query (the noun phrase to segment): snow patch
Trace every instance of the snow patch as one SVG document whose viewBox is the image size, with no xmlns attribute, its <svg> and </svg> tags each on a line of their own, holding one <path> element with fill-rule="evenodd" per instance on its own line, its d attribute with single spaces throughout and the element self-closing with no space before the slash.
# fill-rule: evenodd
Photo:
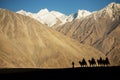
<svg viewBox="0 0 120 80">
<path fill-rule="evenodd" d="M 78 10 L 77 16 L 76 19 L 84 18 L 89 15 L 91 14 L 91 12 L 84 10 Z"/>
<path fill-rule="evenodd" d="M 50 11 L 46 8 L 44 9 L 42 9 L 37 13 L 25 12 L 27 11 L 22 10 L 15 12 L 26 16 L 27 16 L 31 17 L 39 21 L 44 24 L 49 25 L 47 26 L 51 27 L 56 24 L 57 24 L 57 21 L 60 20 L 61 21 L 60 25 L 62 25 L 66 23 L 66 22 L 70 22 L 76 19 L 79 19 L 84 18 L 89 15 L 91 14 L 91 12 L 84 10 L 78 10 L 77 14 L 75 13 L 76 14 L 72 14 L 68 16 L 64 14 L 57 11 Z"/>
</svg>

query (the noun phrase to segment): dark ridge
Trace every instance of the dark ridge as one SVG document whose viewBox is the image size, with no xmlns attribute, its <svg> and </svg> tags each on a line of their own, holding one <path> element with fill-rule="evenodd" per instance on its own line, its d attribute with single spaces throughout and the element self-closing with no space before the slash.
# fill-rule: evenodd
<svg viewBox="0 0 120 80">
<path fill-rule="evenodd" d="M 113 22 L 115 23 L 111 24 L 111 26 L 107 29 L 106 34 L 107 35 L 109 35 L 113 30 L 117 28 L 117 27 L 120 23 L 119 18 L 117 22 L 117 20 Z"/>
<path fill-rule="evenodd" d="M 16 79 L 29 79 L 33 78 L 35 80 L 36 78 L 44 80 L 48 79 L 52 80 L 50 79 L 56 79 L 56 80 L 60 79 L 64 80 L 65 79 L 71 79 L 69 80 L 74 79 L 72 80 L 84 79 L 88 78 L 89 80 L 92 79 L 109 79 L 110 77 L 110 80 L 113 79 L 115 80 L 120 78 L 119 74 L 120 72 L 120 67 L 118 66 L 113 66 L 111 67 L 85 67 L 69 68 L 53 69 L 48 69 L 32 68 L 1 68 L 0 71 L 0 78 L 8 78 L 13 80 Z"/>
</svg>

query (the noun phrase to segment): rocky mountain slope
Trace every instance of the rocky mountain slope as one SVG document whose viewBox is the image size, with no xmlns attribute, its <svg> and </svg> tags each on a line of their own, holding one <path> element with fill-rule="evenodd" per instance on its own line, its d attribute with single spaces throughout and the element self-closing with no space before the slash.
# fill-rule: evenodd
<svg viewBox="0 0 120 80">
<path fill-rule="evenodd" d="M 110 4 L 104 8 L 99 11 L 94 12 L 88 16 L 83 19 L 78 19 L 71 22 L 69 22 L 61 26 L 56 26 L 55 29 L 60 32 L 72 38 L 77 40 L 78 41 L 83 44 L 87 44 L 95 48 L 111 58 L 113 64 L 114 63 L 116 65 L 120 65 L 120 4 L 114 3 L 114 2 Z"/>
<path fill-rule="evenodd" d="M 101 55 L 104 59 L 104 54 L 101 52 L 87 45 L 80 44 L 79 42 L 73 39 L 71 39 L 45 25 L 42 24 L 38 21 L 32 18 L 15 13 L 8 10 L 2 9 L 0 9 L 0 67 L 3 68 L 65 68 L 72 67 L 72 66 L 71 62 L 74 61 L 75 63 L 75 67 L 78 66 L 80 66 L 78 62 L 78 61 L 83 59 L 84 58 L 87 60 L 92 58 L 93 57 L 96 59 L 98 59 Z"/>
</svg>

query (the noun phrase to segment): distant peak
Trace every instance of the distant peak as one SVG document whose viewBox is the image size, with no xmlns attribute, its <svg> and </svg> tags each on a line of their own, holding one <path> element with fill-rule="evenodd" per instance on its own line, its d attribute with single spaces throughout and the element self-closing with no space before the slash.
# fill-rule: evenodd
<svg viewBox="0 0 120 80">
<path fill-rule="evenodd" d="M 81 14 L 92 13 L 86 10 L 78 10 L 78 14 Z"/>
<path fill-rule="evenodd" d="M 76 19 L 84 18 L 85 17 L 91 14 L 92 13 L 86 10 L 78 10 L 77 15 L 75 14 L 76 15 Z"/>
<path fill-rule="evenodd" d="M 19 11 L 23 12 L 25 10 L 22 9 Z"/>
<path fill-rule="evenodd" d="M 0 8 L 0 10 L 4 10 L 6 9 Z"/>
<path fill-rule="evenodd" d="M 18 10 L 20 11 L 16 11 L 19 12 L 26 12 L 23 10 Z"/>
<path fill-rule="evenodd" d="M 57 11 L 53 10 L 49 13 L 56 14 L 63 14 Z"/>
<path fill-rule="evenodd" d="M 15 13 L 23 14 L 26 14 L 27 12 L 23 10 L 20 10 Z"/>
<path fill-rule="evenodd" d="M 54 13 L 55 12 L 59 12 L 54 10 L 53 10 L 50 12 Z"/>
<path fill-rule="evenodd" d="M 56 17 L 60 17 L 64 15 L 66 15 L 60 12 L 56 11 L 52 10 L 54 11 L 49 12 L 52 14 L 56 16 Z"/>
<path fill-rule="evenodd" d="M 48 13 L 50 11 L 46 8 L 42 9 L 37 13 Z"/>
<path fill-rule="evenodd" d="M 112 6 L 118 4 L 115 2 L 113 2 L 108 5 L 108 6 Z"/>
<path fill-rule="evenodd" d="M 40 10 L 48 12 L 50 11 L 46 8 Z"/>
<path fill-rule="evenodd" d="M 114 8 L 120 6 L 120 4 L 116 3 L 117 2 L 113 2 L 109 4 L 108 4 L 107 8 Z"/>
<path fill-rule="evenodd" d="M 90 11 L 84 10 L 80 10 L 80 8 L 78 11 L 84 12 L 88 12 Z"/>
</svg>

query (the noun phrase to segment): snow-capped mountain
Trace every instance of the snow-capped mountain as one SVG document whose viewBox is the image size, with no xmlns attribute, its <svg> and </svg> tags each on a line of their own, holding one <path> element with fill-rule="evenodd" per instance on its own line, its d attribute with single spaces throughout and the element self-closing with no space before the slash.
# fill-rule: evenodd
<svg viewBox="0 0 120 80">
<path fill-rule="evenodd" d="M 48 9 L 43 9 L 39 11 L 36 15 L 40 20 L 38 20 L 44 22 L 42 23 L 49 25 L 47 26 L 52 26 L 56 24 L 57 23 L 57 19 L 54 15 L 50 13 Z"/>
<path fill-rule="evenodd" d="M 86 10 L 78 10 L 77 16 L 76 19 L 84 18 L 92 13 Z"/>
<path fill-rule="evenodd" d="M 42 9 L 37 13 L 25 12 L 27 11 L 22 10 L 15 12 L 26 16 L 27 16 L 31 17 L 41 22 L 42 23 L 47 25 L 51 27 L 55 25 L 56 23 L 57 25 L 59 21 L 60 23 L 58 24 L 65 24 L 66 22 L 70 22 L 76 19 L 80 19 L 85 17 L 91 14 L 91 12 L 84 10 L 78 10 L 78 12 L 74 14 L 72 14 L 68 16 L 64 14 L 57 11 L 50 11 L 46 8 L 44 9 Z"/>
<path fill-rule="evenodd" d="M 86 10 L 78 10 L 78 12 L 74 14 L 69 15 L 67 18 L 67 22 L 70 22 L 77 19 L 82 19 L 86 17 L 91 14 L 92 14 L 92 13 Z"/>
<path fill-rule="evenodd" d="M 42 23 L 47 25 L 51 27 L 52 26 L 56 24 L 58 20 L 62 22 L 60 23 L 65 23 L 67 18 L 67 16 L 59 12 L 55 11 L 49 11 L 49 10 L 45 8 L 46 9 L 42 9 L 37 13 L 25 12 L 27 11 L 22 10 L 15 12 L 26 16 L 27 16 L 31 17 L 41 22 Z"/>
<path fill-rule="evenodd" d="M 81 20 L 87 17 L 87 16 L 90 17 L 89 15 L 91 15 L 91 17 L 94 16 L 93 19 L 96 20 L 96 19 L 101 17 L 105 14 L 109 15 L 112 19 L 113 21 L 114 19 L 115 18 L 111 16 L 115 15 L 113 14 L 114 12 L 112 11 L 114 11 L 118 8 L 120 7 L 118 5 L 120 4 L 117 4 L 113 2 L 113 3 L 110 4 L 104 8 L 99 11 L 90 12 L 86 10 L 79 10 L 75 13 L 72 13 L 72 14 L 68 16 L 64 14 L 57 11 L 49 11 L 47 8 L 43 9 L 42 9 L 37 13 L 25 12 L 27 11 L 22 10 L 15 12 L 26 16 L 27 16 L 31 17 L 39 21 L 44 24 L 49 25 L 47 26 L 51 27 L 55 25 L 59 26 L 57 25 L 62 25 L 68 22 L 72 22 L 72 21 L 77 19 L 81 19 Z M 94 14 L 95 12 L 95 16 Z"/>
<path fill-rule="evenodd" d="M 72 22 L 74 20 L 79 19 L 83 20 L 84 18 L 88 17 L 92 16 L 90 17 L 94 16 L 93 19 L 96 20 L 96 19 L 102 17 L 106 12 L 111 18 L 114 12 L 113 11 L 117 8 L 119 4 L 117 4 L 113 2 L 114 3 L 109 4 L 108 6 L 103 9 L 99 11 L 90 12 L 86 10 L 79 10 L 75 13 L 73 13 L 69 15 L 68 16 L 64 14 L 57 11 L 52 10 L 54 11 L 49 11 L 47 8 L 43 9 L 42 9 L 37 13 L 25 12 L 27 11 L 22 10 L 15 12 L 26 16 L 27 16 L 31 17 L 39 21 L 44 24 L 48 25 L 50 27 L 54 26 L 58 25 L 56 26 L 62 25 L 68 22 Z M 111 19 L 114 20 L 114 18 Z M 95 13 L 97 14 L 94 14 Z"/>
</svg>

